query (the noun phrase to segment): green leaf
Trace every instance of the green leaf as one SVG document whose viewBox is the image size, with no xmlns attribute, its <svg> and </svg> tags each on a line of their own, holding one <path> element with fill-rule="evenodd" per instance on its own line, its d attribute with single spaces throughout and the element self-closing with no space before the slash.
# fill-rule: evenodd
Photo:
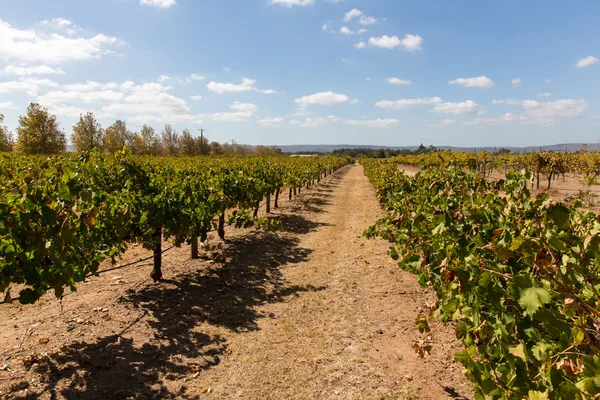
<svg viewBox="0 0 600 400">
<path fill-rule="evenodd" d="M 532 316 L 542 305 L 547 304 L 551 301 L 551 296 L 549 292 L 545 289 L 541 287 L 531 287 L 525 289 L 521 291 L 519 300 L 519 304 L 523 307 L 528 315 Z"/>
<path fill-rule="evenodd" d="M 530 390 L 528 395 L 528 399 L 533 400 L 549 400 L 548 392 L 547 391 L 543 392 Z"/>
<path fill-rule="evenodd" d="M 557 204 L 549 208 L 548 214 L 550 218 L 558 228 L 563 229 L 569 229 L 569 221 L 570 213 L 569 209 L 565 206 L 561 204 Z"/>
<path fill-rule="evenodd" d="M 518 357 L 525 361 L 527 360 L 526 351 L 525 347 L 521 342 L 521 344 L 509 348 L 510 353 L 516 357 Z"/>
</svg>

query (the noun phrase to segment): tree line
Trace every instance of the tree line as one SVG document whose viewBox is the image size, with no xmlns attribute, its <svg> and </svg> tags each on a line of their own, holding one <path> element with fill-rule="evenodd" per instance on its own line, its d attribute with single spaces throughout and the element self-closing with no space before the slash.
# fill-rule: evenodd
<svg viewBox="0 0 600 400">
<path fill-rule="evenodd" d="M 74 125 L 70 138 L 76 152 L 97 149 L 111 154 L 127 146 L 133 154 L 148 155 L 204 155 L 257 154 L 264 155 L 281 153 L 280 149 L 264 146 L 243 146 L 234 142 L 222 144 L 216 141 L 211 142 L 205 137 L 194 137 L 188 128 L 180 133 L 168 123 L 159 134 L 151 126 L 143 125 L 139 132 L 129 130 L 124 120 L 118 120 L 104 130 L 92 112 L 80 115 L 79 121 Z M 48 109 L 36 103 L 31 103 L 27 109 L 26 115 L 19 117 L 15 136 L 4 124 L 4 116 L 0 113 L 0 152 L 15 151 L 26 154 L 55 154 L 67 151 L 67 136 L 60 127 L 56 116 L 49 113 Z"/>
</svg>

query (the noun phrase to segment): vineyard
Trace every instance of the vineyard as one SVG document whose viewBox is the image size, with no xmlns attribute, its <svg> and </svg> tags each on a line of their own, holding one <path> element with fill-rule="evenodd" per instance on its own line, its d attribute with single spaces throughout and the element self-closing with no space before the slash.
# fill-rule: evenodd
<svg viewBox="0 0 600 400">
<path fill-rule="evenodd" d="M 499 156 L 492 159 L 489 154 L 459 153 L 439 153 L 377 161 L 364 159 L 365 172 L 375 187 L 386 216 L 365 232 L 368 237 L 382 237 L 392 244 L 389 253 L 401 268 L 415 274 L 422 287 L 434 289 L 438 301 L 415 319 L 421 332 L 428 332 L 435 317 L 445 322 L 452 321 L 465 349 L 455 356 L 463 365 L 467 376 L 474 384 L 477 398 L 538 399 L 597 398 L 600 392 L 600 312 L 600 217 L 575 201 L 570 204 L 553 201 L 545 192 L 534 196 L 529 189 L 541 174 L 547 178 L 549 187 L 555 175 L 576 171 L 583 173 L 588 183 L 593 183 L 598 174 L 598 153 L 543 153 Z M 484 178 L 492 168 L 506 169 L 506 178 L 498 181 Z M 402 170 L 402 164 L 417 165 L 423 170 L 410 178 Z M 430 351 L 430 344 L 423 342 L 416 351 Z"/>
<path fill-rule="evenodd" d="M 10 284 L 25 285 L 17 297 L 22 304 L 33 303 L 48 290 L 53 290 L 57 297 L 61 297 L 66 286 L 74 290 L 77 283 L 96 273 L 101 263 L 107 259 L 115 260 L 132 243 L 140 243 L 143 247 L 154 251 L 154 268 L 150 275 L 156 282 L 162 278 L 161 261 L 164 240 L 178 246 L 185 242 L 192 244 L 192 257 L 197 257 L 198 240 L 205 241 L 208 232 L 216 230 L 223 240 L 225 224 L 248 227 L 254 224 L 267 225 L 270 221 L 256 218 L 258 209 L 266 198 L 267 210 L 278 205 L 279 197 L 286 195 L 291 199 L 303 186 L 309 187 L 348 163 L 349 159 L 330 157 L 308 158 L 268 157 L 165 158 L 157 157 L 133 157 L 126 148 L 113 157 L 91 152 L 77 156 L 41 157 L 6 155 L 0 158 L 0 292 L 5 294 L 5 302 L 11 302 Z"/>
</svg>

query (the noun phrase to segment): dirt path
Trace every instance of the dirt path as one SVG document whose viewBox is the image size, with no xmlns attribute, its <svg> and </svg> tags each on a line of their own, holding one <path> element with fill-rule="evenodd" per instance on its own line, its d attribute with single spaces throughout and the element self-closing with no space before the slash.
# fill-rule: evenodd
<svg viewBox="0 0 600 400">
<path fill-rule="evenodd" d="M 165 259 L 166 282 L 156 285 L 148 283 L 147 268 L 116 271 L 94 279 L 63 301 L 62 310 L 50 296 L 34 306 L 3 306 L 0 330 L 0 364 L 9 364 L 9 370 L 0 371 L 0 398 L 99 398 L 331 399 L 450 399 L 443 386 L 452 387 L 458 394 L 471 398 L 471 387 L 451 359 L 462 346 L 454 339 L 451 327 L 440 327 L 431 336 L 432 354 L 421 360 L 411 346 L 422 338 L 412 322 L 433 296 L 423 292 L 410 274 L 400 271 L 386 253 L 387 243 L 363 238 L 361 233 L 381 215 L 374 193 L 360 166 L 352 166 L 274 212 L 282 223 L 283 232 L 269 233 L 229 230 L 224 252 L 228 260 L 224 264 L 199 260 L 189 260 L 187 248 L 177 249 Z M 28 371 L 23 364 L 23 358 L 32 355 L 38 360 Z"/>
</svg>

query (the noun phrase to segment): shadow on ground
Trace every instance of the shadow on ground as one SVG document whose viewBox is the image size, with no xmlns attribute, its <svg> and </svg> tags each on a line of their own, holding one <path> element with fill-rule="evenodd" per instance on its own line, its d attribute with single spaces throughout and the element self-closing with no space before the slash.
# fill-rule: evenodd
<svg viewBox="0 0 600 400">
<path fill-rule="evenodd" d="M 13 393 L 28 388 L 28 394 L 12 397 L 18 399 L 32 399 L 40 397 L 42 393 L 52 399 L 152 399 L 199 398 L 188 394 L 189 387 L 178 385 L 169 385 L 169 381 L 180 381 L 186 378 L 193 386 L 193 375 L 217 364 L 227 351 L 227 338 L 201 332 L 204 323 L 234 331 L 249 331 L 258 329 L 258 318 L 270 318 L 259 313 L 256 307 L 268 302 L 279 302 L 303 292 L 322 290 L 326 288 L 288 286 L 283 278 L 278 267 L 305 261 L 312 250 L 299 247 L 297 238 L 268 232 L 264 233 L 247 233 L 243 237 L 230 240 L 226 250 L 227 262 L 208 268 L 177 275 L 175 279 L 129 291 L 120 300 L 123 306 L 130 309 L 137 317 L 119 333 L 98 338 L 93 342 L 82 341 L 68 344 L 32 368 L 39 374 L 40 385 L 33 386 L 33 379 L 24 380 L 13 387 Z M 136 329 L 135 339 L 125 338 L 135 325 Z M 140 337 L 140 332 L 147 332 L 147 337 Z M 169 388 L 177 386 L 177 391 Z"/>
</svg>

